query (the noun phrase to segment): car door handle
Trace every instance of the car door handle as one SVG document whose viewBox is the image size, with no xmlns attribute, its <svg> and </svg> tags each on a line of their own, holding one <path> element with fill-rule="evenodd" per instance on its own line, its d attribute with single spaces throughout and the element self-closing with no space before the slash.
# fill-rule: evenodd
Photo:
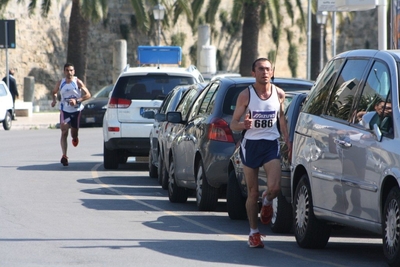
<svg viewBox="0 0 400 267">
<path fill-rule="evenodd" d="M 195 136 L 194 136 L 190 134 L 191 135 L 186 135 L 183 137 L 183 141 L 195 141 L 196 140 Z"/>
<path fill-rule="evenodd" d="M 334 143 L 338 145 L 343 147 L 348 148 L 352 146 L 352 144 L 343 140 L 335 139 L 334 138 Z"/>
</svg>

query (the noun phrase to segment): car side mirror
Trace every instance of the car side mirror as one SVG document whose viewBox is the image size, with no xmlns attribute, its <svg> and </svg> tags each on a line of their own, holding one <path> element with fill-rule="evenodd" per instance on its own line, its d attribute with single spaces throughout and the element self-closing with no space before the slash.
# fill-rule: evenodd
<svg viewBox="0 0 400 267">
<path fill-rule="evenodd" d="M 362 126 L 367 129 L 370 130 L 372 130 L 373 129 L 373 125 L 376 124 L 376 116 L 378 116 L 378 114 L 374 111 L 370 112 L 368 112 L 363 115 L 361 121 Z"/>
<path fill-rule="evenodd" d="M 181 112 L 168 112 L 167 115 L 167 121 L 173 123 L 182 123 L 182 116 Z"/>
<path fill-rule="evenodd" d="M 155 120 L 160 121 L 158 122 L 162 122 L 166 120 L 166 114 L 162 113 L 158 113 L 156 114 L 155 115 Z"/>
<path fill-rule="evenodd" d="M 155 112 L 153 111 L 145 111 L 144 113 L 143 111 L 142 117 L 149 119 L 154 119 L 155 117 Z"/>
</svg>

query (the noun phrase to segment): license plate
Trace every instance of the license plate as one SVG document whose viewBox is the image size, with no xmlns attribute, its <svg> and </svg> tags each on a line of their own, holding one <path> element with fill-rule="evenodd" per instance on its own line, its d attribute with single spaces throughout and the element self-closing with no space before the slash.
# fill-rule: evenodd
<svg viewBox="0 0 400 267">
<path fill-rule="evenodd" d="M 95 122 L 95 118 L 93 117 L 89 117 L 87 118 L 86 119 L 86 123 L 94 123 Z"/>
</svg>

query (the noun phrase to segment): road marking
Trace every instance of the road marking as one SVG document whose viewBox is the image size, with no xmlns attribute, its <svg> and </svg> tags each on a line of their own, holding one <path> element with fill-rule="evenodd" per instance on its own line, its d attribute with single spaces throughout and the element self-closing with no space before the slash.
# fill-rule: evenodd
<svg viewBox="0 0 400 267">
<path fill-rule="evenodd" d="M 133 201 L 156 211 L 162 212 L 180 219 L 217 234 L 227 236 L 233 239 L 241 241 L 247 241 L 247 236 L 244 237 L 227 233 L 209 226 L 203 224 L 191 219 L 184 217 L 177 213 L 169 211 L 166 211 L 158 207 L 144 202 L 140 200 L 133 196 L 124 194 L 123 192 L 111 187 L 108 185 L 101 182 L 97 169 L 103 164 L 99 163 L 94 166 L 91 171 L 91 174 L 94 181 L 102 187 L 107 189 L 125 198 Z M 330 262 L 311 259 L 307 257 L 304 257 L 300 255 L 288 252 L 283 250 L 277 249 L 271 247 L 265 246 L 264 249 L 274 252 L 282 254 L 305 261 L 319 263 L 323 264 L 325 266 L 346 267 L 346 265 L 342 265 Z"/>
</svg>

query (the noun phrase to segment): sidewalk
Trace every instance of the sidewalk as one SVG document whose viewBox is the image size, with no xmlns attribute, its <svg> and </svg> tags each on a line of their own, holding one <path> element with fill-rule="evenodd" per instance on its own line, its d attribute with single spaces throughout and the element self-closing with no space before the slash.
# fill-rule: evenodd
<svg viewBox="0 0 400 267">
<path fill-rule="evenodd" d="M 52 129 L 59 128 L 59 112 L 39 112 L 37 113 L 32 113 L 32 116 L 28 117 L 29 116 L 18 116 L 17 115 L 16 120 L 12 121 L 11 131 L 14 130 L 24 130 L 47 129 Z"/>
</svg>

